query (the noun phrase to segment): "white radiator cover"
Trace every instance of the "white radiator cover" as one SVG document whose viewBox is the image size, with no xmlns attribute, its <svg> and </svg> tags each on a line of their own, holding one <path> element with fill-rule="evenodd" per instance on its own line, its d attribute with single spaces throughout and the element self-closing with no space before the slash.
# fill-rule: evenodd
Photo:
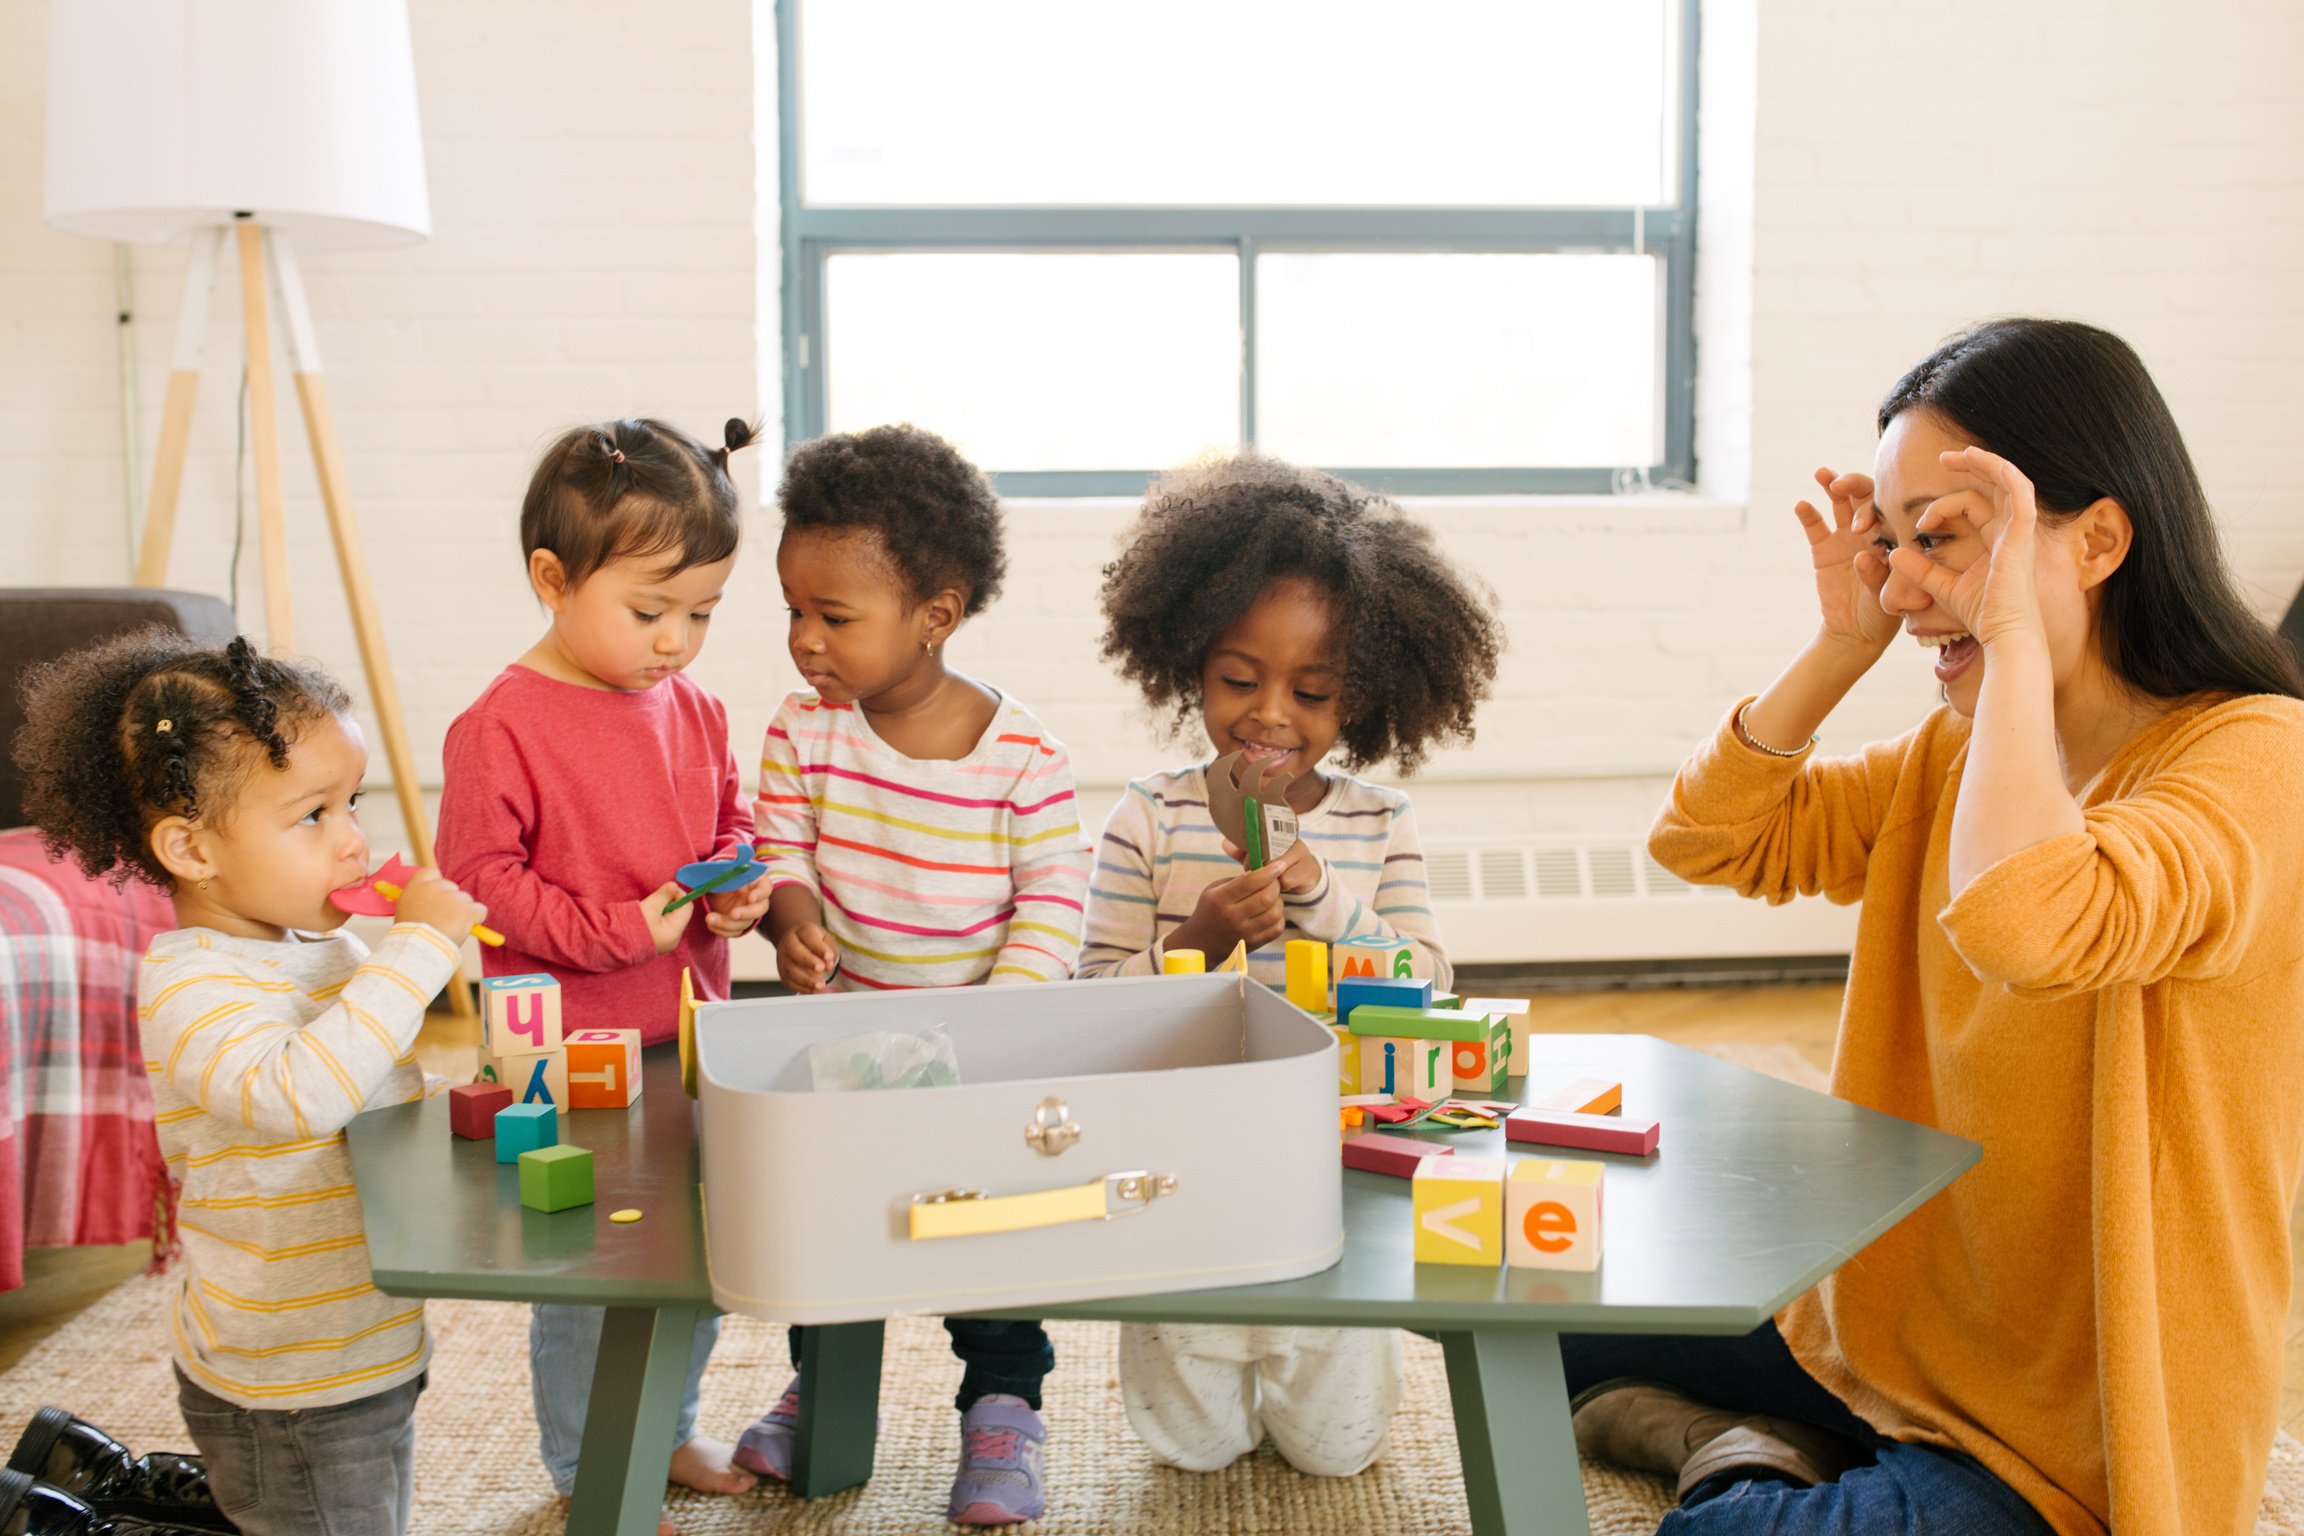
<svg viewBox="0 0 2304 1536">
<path fill-rule="evenodd" d="M 1682 881 L 1648 855 L 1642 837 L 1620 839 L 1522 839 L 1428 844 L 1426 851 L 1433 901 L 1450 958 L 1455 964 L 1532 963 L 1597 960 L 1654 960 L 1844 954 L 1853 947 L 1857 909 L 1810 898 L 1775 907 L 1719 887 L 1697 887 Z"/>
</svg>

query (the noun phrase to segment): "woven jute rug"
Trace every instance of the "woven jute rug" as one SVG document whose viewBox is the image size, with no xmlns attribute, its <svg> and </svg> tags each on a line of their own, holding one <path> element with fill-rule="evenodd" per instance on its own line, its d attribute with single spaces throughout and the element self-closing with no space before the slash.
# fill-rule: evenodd
<svg viewBox="0 0 2304 1536">
<path fill-rule="evenodd" d="M 1099 1324 L 1051 1323 L 1060 1366 L 1047 1385 L 1049 1516 L 1030 1527 L 1044 1536 L 1200 1536 L 1380 1532 L 1390 1536 L 1463 1536 L 1469 1532 L 1443 1364 L 1436 1345 L 1406 1338 L 1407 1390 L 1386 1459 L 1354 1479 L 1300 1476 L 1268 1448 L 1219 1474 L 1193 1475 L 1155 1467 L 1126 1425 L 1117 1384 L 1114 1327 Z M 418 1416 L 416 1532 L 426 1536 L 554 1536 L 563 1526 L 538 1460 L 529 1395 L 525 1307 L 456 1301 L 429 1304 L 436 1354 Z M 953 1530 L 940 1517 L 958 1448 L 957 1417 L 950 1404 L 959 1371 L 941 1327 L 915 1318 L 890 1324 L 883 1369 L 883 1424 L 874 1477 L 861 1489 L 805 1504 L 777 1486 L 735 1500 L 675 1493 L 670 1508 L 687 1536 L 742 1532 L 843 1533 L 866 1536 Z M 165 1354 L 164 1279 L 131 1279 L 50 1337 L 0 1380 L 0 1434 L 13 1434 L 44 1402 L 66 1406 L 140 1449 L 188 1449 Z M 705 1379 L 701 1426 L 728 1439 L 775 1400 L 789 1376 L 782 1329 L 731 1316 Z M 1586 1462 L 1585 1485 L 1594 1536 L 1648 1536 L 1671 1503 L 1661 1480 Z M 2284 1435 L 2274 1453 L 2259 1536 L 2304 1536 L 2304 1448 Z M 1789 1047 L 1715 1053 L 1798 1081 L 1818 1077 Z"/>
</svg>

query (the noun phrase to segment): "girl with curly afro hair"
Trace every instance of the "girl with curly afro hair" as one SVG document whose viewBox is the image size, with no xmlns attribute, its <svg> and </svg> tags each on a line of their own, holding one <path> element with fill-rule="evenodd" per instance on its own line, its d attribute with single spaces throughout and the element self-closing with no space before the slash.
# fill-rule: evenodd
<svg viewBox="0 0 2304 1536">
<path fill-rule="evenodd" d="M 346 930 L 331 897 L 367 886 L 369 849 L 355 810 L 368 759 L 343 689 L 316 669 L 259 654 L 243 637 L 218 648 L 155 628 L 85 649 L 32 674 L 14 754 L 28 776 L 26 804 L 52 853 L 72 856 L 88 875 L 140 880 L 170 891 L 179 927 L 153 938 L 139 972 L 140 1027 L 161 1150 L 181 1188 L 169 1319 L 180 1408 L 206 1464 L 212 1507 L 251 1532 L 407 1528 L 414 1417 L 429 1348 L 421 1306 L 374 1290 L 342 1130 L 362 1109 L 423 1098 L 427 1085 L 411 1054 L 428 999 L 454 976 L 464 935 L 486 910 L 432 869 L 409 877 L 393 925 L 372 951 Z"/>
<path fill-rule="evenodd" d="M 1286 941 L 1371 940 L 1413 948 L 1420 973 L 1444 990 L 1452 978 L 1428 895 L 1422 852 L 1405 794 L 1323 766 L 1332 754 L 1348 769 L 1388 760 L 1411 772 L 1436 744 L 1471 738 L 1474 712 L 1492 684 L 1502 641 L 1485 592 L 1442 558 L 1430 532 L 1386 500 L 1334 477 L 1247 452 L 1194 463 L 1155 482 L 1121 556 L 1105 569 L 1103 652 L 1180 731 L 1196 718 L 1216 758 L 1271 782 L 1284 775 L 1297 838 L 1257 868 L 1212 823 L 1208 762 L 1133 780 L 1107 822 L 1096 855 L 1081 976 L 1156 975 L 1169 954 L 1194 949 L 1210 960 L 1246 946 L 1251 976 L 1282 985 Z M 1381 1454 L 1401 1384 L 1397 1337 L 1388 1331 L 1128 1325 L 1120 1356 L 1127 1414 L 1160 1462 L 1213 1471 L 1254 1450 L 1264 1432 L 1302 1472 L 1353 1475 Z"/>
</svg>

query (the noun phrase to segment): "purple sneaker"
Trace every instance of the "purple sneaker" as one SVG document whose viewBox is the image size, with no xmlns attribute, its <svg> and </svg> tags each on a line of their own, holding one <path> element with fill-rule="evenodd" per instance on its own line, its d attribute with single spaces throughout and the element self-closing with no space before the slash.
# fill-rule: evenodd
<svg viewBox="0 0 2304 1536">
<path fill-rule="evenodd" d="M 795 1376 L 771 1411 L 744 1431 L 732 1459 L 739 1466 L 756 1474 L 786 1482 L 791 1480 L 796 1443 L 800 1379 Z"/>
<path fill-rule="evenodd" d="M 962 1416 L 963 1448 L 960 1469 L 951 1490 L 946 1518 L 958 1524 L 982 1526 L 1013 1524 L 1040 1517 L 1045 1513 L 1042 1461 L 1046 1430 L 1039 1415 L 1017 1396 L 993 1393 L 976 1401 Z"/>
</svg>

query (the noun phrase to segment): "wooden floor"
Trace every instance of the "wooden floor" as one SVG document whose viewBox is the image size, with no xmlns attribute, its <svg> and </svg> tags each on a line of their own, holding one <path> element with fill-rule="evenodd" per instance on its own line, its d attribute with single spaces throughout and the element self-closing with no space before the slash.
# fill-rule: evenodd
<svg viewBox="0 0 2304 1536">
<path fill-rule="evenodd" d="M 1561 1033 L 1646 1033 L 1691 1046 L 1725 1041 L 1790 1044 L 1821 1069 L 1829 1069 L 1841 989 L 1833 984 L 1545 994 L 1532 998 L 1531 1028 Z M 147 1244 L 126 1247 L 35 1250 L 27 1256 L 25 1287 L 0 1296 L 0 1370 L 13 1365 L 33 1346 L 120 1281 L 138 1272 L 150 1258 Z M 434 1014 L 418 1043 L 418 1055 L 428 1069 L 456 1081 L 470 1078 L 477 1062 L 477 1025 Z M 2281 1418 L 2289 1432 L 2304 1438 L 2304 1290 L 2293 1295 L 2285 1332 L 2285 1371 Z M 2290 1226 L 2299 1270 L 2304 1270 L 2304 1201 L 2300 1202 Z"/>
</svg>

